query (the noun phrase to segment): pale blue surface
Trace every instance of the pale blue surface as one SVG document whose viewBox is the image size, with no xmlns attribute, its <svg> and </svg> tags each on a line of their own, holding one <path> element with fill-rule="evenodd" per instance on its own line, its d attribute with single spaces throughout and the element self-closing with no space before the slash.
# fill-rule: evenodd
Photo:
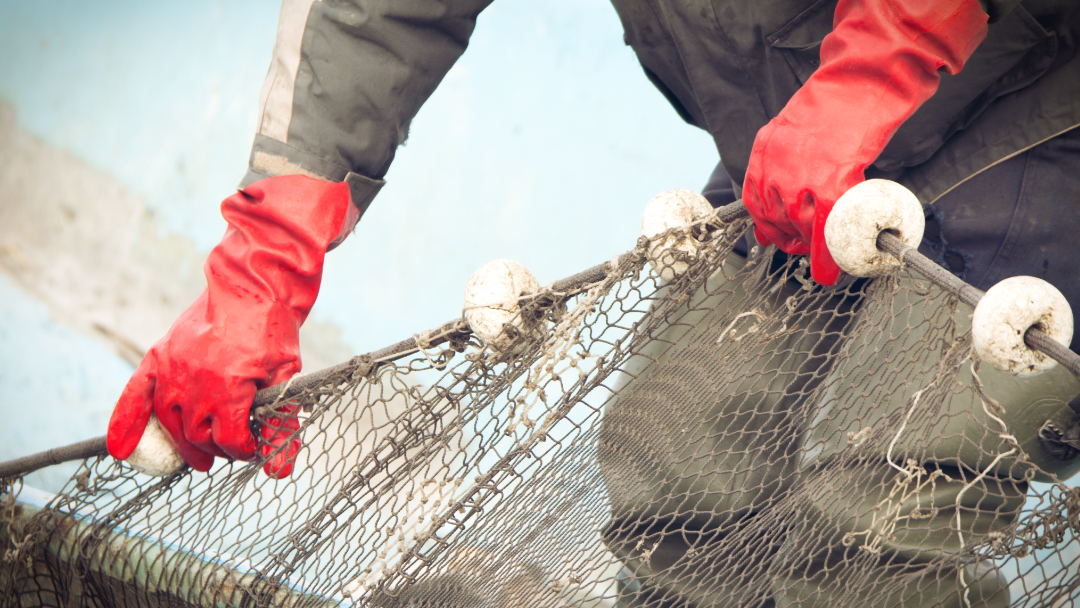
<svg viewBox="0 0 1080 608">
<path fill-rule="evenodd" d="M 0 418 L 4 429 L 0 434 L 0 462 L 104 434 L 113 403 L 134 369 L 97 342 L 55 321 L 41 304 L 0 275 Z M 26 477 L 26 484 L 56 492 L 75 470 L 75 464 L 50 467 Z"/>
<path fill-rule="evenodd" d="M 48 0 L 40 2 L 1 1 L 0 9 L 0 98 L 15 104 L 18 124 L 52 145 L 71 152 L 113 176 L 146 199 L 164 229 L 184 235 L 205 251 L 217 242 L 225 227 L 215 204 L 233 189 L 244 171 L 257 111 L 258 93 L 269 64 L 276 26 L 275 2 L 198 0 L 180 3 L 109 1 Z"/>
</svg>

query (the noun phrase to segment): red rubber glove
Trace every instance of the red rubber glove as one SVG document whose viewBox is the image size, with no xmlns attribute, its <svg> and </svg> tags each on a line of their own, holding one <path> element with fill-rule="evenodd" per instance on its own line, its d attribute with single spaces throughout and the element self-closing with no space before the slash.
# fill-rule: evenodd
<svg viewBox="0 0 1080 608">
<path fill-rule="evenodd" d="M 810 255 L 812 277 L 819 283 L 832 286 L 841 275 L 827 248 L 823 234 L 825 221 L 837 198 L 864 178 L 864 170 L 878 157 L 900 125 L 937 91 L 940 68 L 955 75 L 986 36 L 988 18 L 977 0 L 840 0 L 834 16 L 834 28 L 821 44 L 821 65 L 772 121 L 760 130 L 755 139 L 744 183 L 744 202 L 755 223 L 755 235 L 762 245 L 773 243 L 790 254 Z"/>
<path fill-rule="evenodd" d="M 108 452 L 117 459 L 127 458 L 136 447 L 153 411 L 181 457 L 196 470 L 209 471 L 215 456 L 252 461 L 258 452 L 264 457 L 288 442 L 263 468 L 272 478 L 289 475 L 301 443 L 288 437 L 300 426 L 290 407 L 260 425 L 261 444 L 253 438 L 250 407 L 258 389 L 283 382 L 300 371 L 299 330 L 318 294 L 325 252 L 342 240 L 358 219 L 359 212 L 351 202 L 347 183 L 331 183 L 296 175 L 263 179 L 224 200 L 220 209 L 229 226 L 221 242 L 210 252 L 204 267 L 208 288 L 174 323 L 167 335 L 150 349 L 127 384 L 111 416 L 107 436 Z"/>
</svg>

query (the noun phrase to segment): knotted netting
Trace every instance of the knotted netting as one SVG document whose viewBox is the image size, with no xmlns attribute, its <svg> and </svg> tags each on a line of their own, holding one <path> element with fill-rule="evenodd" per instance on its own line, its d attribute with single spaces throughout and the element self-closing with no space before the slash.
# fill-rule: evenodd
<svg viewBox="0 0 1080 608">
<path fill-rule="evenodd" d="M 580 606 L 1069 606 L 1080 600 L 1080 490 L 1067 482 L 1080 463 L 1069 450 L 1050 451 L 1040 435 L 1071 433 L 1076 417 L 1069 405 L 1080 383 L 1061 367 L 1032 378 L 1018 378 L 979 364 L 971 347 L 970 309 L 905 267 L 886 277 L 823 287 L 810 281 L 806 261 L 768 249 L 746 259 L 731 251 L 746 221 L 691 231 L 703 246 L 698 255 L 667 258 L 690 268 L 667 282 L 647 263 L 647 241 L 611 262 L 605 278 L 562 293 L 549 286 L 520 300 L 524 326 L 513 348 L 498 350 L 450 323 L 441 342 L 419 335 L 420 351 L 396 361 L 359 358 L 295 396 L 304 444 L 291 477 L 278 481 L 262 475 L 259 463 L 223 462 L 207 474 L 183 471 L 164 478 L 147 477 L 108 457 L 87 459 L 61 492 L 39 508 L 19 500 L 20 485 L 12 481 L 3 508 L 1 606 L 412 606 L 439 607 Z M 281 400 L 255 416 L 281 415 Z"/>
</svg>

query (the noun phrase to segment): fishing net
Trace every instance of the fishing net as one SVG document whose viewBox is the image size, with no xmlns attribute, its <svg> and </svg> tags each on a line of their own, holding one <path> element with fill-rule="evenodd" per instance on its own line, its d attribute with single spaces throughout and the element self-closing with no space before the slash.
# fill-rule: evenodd
<svg viewBox="0 0 1080 608">
<path fill-rule="evenodd" d="M 520 314 L 529 328 L 510 349 L 485 345 L 459 322 L 417 337 L 420 350 L 396 361 L 359 357 L 295 396 L 255 411 L 256 417 L 281 417 L 295 403 L 303 445 L 292 477 L 277 481 L 262 475 L 259 463 L 220 462 L 212 471 L 151 478 L 107 457 L 87 459 L 61 492 L 39 507 L 18 499 L 22 487 L 11 479 L 3 508 L 0 606 L 400 606 L 431 607 L 588 606 L 1069 606 L 1080 599 L 1080 489 L 1067 482 L 1080 463 L 1068 450 L 1051 453 L 1044 438 L 1071 432 L 1076 417 L 1068 405 L 1080 383 L 1060 366 L 1040 376 L 1019 379 L 978 364 L 971 347 L 970 309 L 906 268 L 886 277 L 823 287 L 810 281 L 806 261 L 768 249 L 746 259 L 731 252 L 747 222 L 693 228 L 701 253 L 667 259 L 689 269 L 667 282 L 647 263 L 647 241 L 609 263 L 607 276 L 566 292 L 547 287 L 523 299 Z"/>
</svg>

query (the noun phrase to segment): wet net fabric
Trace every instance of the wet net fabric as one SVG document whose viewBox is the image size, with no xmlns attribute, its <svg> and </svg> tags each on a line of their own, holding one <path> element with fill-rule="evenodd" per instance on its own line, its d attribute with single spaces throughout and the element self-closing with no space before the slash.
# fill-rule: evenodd
<svg viewBox="0 0 1080 608">
<path fill-rule="evenodd" d="M 3 506 L 0 606 L 354 606 L 478 607 L 649 606 L 1070 606 L 1080 601 L 1080 491 L 1069 479 L 1080 462 L 1055 458 L 1039 441 L 1040 430 L 1071 427 L 1075 417 L 1068 405 L 1080 383 L 1061 368 L 1024 380 L 979 365 L 971 351 L 970 310 L 909 271 L 826 289 L 811 282 L 806 262 L 769 251 L 748 261 L 730 253 L 744 223 L 710 231 L 685 275 L 665 283 L 645 259 L 646 243 L 616 260 L 607 278 L 568 295 L 547 289 L 525 299 L 521 313 L 531 327 L 512 350 L 497 352 L 474 338 L 453 340 L 391 363 L 362 361 L 296 398 L 304 445 L 290 479 L 269 480 L 255 463 L 222 463 L 208 474 L 184 472 L 163 479 L 146 477 L 108 458 L 87 460 L 61 493 L 40 510 L 19 502 L 16 482 Z"/>
</svg>

